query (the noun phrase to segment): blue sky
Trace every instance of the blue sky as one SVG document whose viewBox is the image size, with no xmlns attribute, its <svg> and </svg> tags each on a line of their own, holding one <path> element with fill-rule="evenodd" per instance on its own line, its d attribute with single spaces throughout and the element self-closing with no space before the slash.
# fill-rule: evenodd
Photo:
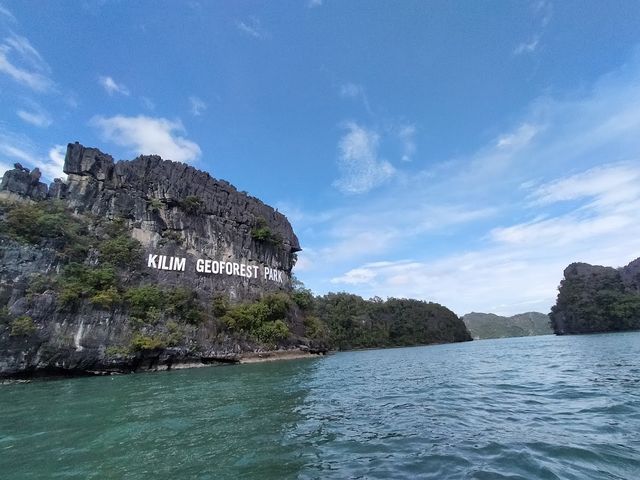
<svg viewBox="0 0 640 480">
<path fill-rule="evenodd" d="M 510 314 L 532 310 L 549 311 L 565 266 L 574 261 L 621 266 L 640 254 L 640 3 L 631 1 L 428 2 L 416 1 L 132 2 L 103 0 L 54 2 L 22 1 L 0 3 L 0 171 L 19 161 L 29 167 L 38 166 L 49 179 L 59 175 L 65 144 L 76 140 L 127 160 L 143 152 L 187 162 L 235 185 L 287 214 L 304 248 L 294 272 L 315 292 L 349 291 L 366 296 L 412 297 L 444 303 L 460 315 L 474 310 Z"/>
</svg>

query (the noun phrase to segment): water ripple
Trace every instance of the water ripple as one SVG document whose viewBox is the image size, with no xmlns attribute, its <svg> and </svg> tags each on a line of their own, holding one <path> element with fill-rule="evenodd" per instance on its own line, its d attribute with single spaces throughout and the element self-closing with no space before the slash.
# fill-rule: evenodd
<svg viewBox="0 0 640 480">
<path fill-rule="evenodd" d="M 0 387 L 0 470 L 2 479 L 100 479 L 107 478 L 202 479 L 389 479 L 639 479 L 640 471 L 640 333 L 570 337 L 535 337 L 413 348 L 343 353 L 320 359 L 105 378 L 88 378 Z"/>
</svg>

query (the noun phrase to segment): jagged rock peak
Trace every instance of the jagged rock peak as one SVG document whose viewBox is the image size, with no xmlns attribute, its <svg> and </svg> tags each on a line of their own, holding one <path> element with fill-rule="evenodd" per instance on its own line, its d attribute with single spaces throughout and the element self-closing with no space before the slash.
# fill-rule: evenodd
<svg viewBox="0 0 640 480">
<path fill-rule="evenodd" d="M 113 157 L 95 148 L 89 148 L 77 143 L 68 145 L 63 171 L 69 175 L 69 189 L 71 194 L 78 189 L 82 190 L 82 202 L 87 210 L 91 210 L 95 213 L 105 213 L 102 208 L 97 208 L 92 200 L 103 196 L 98 192 L 127 190 L 129 198 L 141 196 L 147 200 L 156 199 L 172 207 L 188 198 L 198 198 L 200 213 L 215 216 L 246 225 L 255 225 L 258 220 L 264 220 L 273 231 L 279 233 L 292 252 L 300 250 L 299 242 L 285 216 L 256 198 L 238 190 L 228 182 L 213 178 L 210 174 L 183 163 L 165 160 L 156 155 L 142 155 L 132 160 L 114 162 Z M 87 188 L 87 182 L 77 177 L 89 177 L 98 181 L 97 185 Z M 77 208 L 83 208 L 79 203 Z"/>
</svg>

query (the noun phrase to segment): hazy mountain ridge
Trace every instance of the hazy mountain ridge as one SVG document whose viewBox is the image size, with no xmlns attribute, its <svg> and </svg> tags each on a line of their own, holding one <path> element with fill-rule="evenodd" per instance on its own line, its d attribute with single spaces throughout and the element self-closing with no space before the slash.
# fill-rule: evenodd
<svg viewBox="0 0 640 480">
<path fill-rule="evenodd" d="M 550 326 L 548 315 L 537 312 L 528 312 L 507 317 L 489 313 L 484 313 L 472 312 L 463 316 L 463 320 L 469 331 L 474 339 L 502 338 L 553 334 L 553 332 Z"/>
</svg>

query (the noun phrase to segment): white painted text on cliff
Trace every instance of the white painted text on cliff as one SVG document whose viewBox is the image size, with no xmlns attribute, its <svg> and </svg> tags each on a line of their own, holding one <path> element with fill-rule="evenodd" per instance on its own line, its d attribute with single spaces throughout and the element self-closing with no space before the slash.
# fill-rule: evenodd
<svg viewBox="0 0 640 480">
<path fill-rule="evenodd" d="M 248 278 L 259 278 L 283 284 L 285 277 L 284 271 L 266 266 L 251 265 L 243 263 L 220 260 L 202 259 L 198 259 L 195 263 L 195 271 L 204 274 L 230 275 Z M 147 267 L 160 270 L 177 271 L 185 271 L 187 267 L 187 258 L 157 254 L 148 254 Z"/>
</svg>

